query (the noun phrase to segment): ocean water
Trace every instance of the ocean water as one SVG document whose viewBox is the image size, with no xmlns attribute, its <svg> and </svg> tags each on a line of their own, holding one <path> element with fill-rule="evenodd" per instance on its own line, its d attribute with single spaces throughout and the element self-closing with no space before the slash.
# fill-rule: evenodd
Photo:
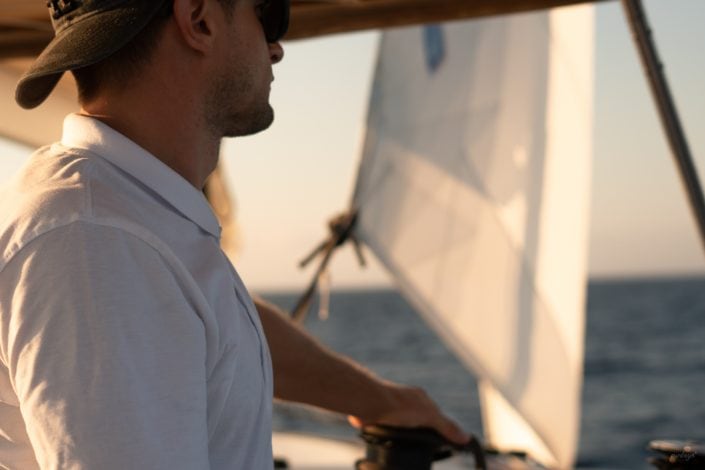
<svg viewBox="0 0 705 470">
<path fill-rule="evenodd" d="M 705 278 L 690 279 L 601 281 L 590 283 L 588 292 L 583 410 L 578 468 L 593 469 L 649 469 L 647 443 L 654 439 L 692 439 L 705 442 Z M 307 329 L 332 348 L 355 359 L 382 376 L 399 382 L 421 386 L 454 418 L 466 429 L 481 436 L 481 417 L 474 378 L 455 358 L 402 297 L 392 289 L 332 293 L 330 318 L 324 322 L 318 319 L 314 310 L 306 322 Z M 305 431 L 345 438 L 354 438 L 355 434 L 342 417 L 304 407 L 276 405 L 274 423 L 275 429 Z M 265 298 L 288 310 L 295 302 L 298 294 L 267 294 Z"/>
</svg>

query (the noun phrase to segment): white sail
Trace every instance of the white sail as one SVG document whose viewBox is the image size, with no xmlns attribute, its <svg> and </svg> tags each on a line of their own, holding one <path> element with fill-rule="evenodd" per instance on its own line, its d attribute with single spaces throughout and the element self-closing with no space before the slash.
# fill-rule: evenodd
<svg viewBox="0 0 705 470">
<path fill-rule="evenodd" d="M 593 98 L 593 8 L 581 6 L 540 13 L 434 26 L 408 28 L 384 32 L 372 91 L 365 148 L 353 203 L 359 210 L 357 233 L 394 275 L 403 291 L 431 325 L 479 378 L 485 438 L 499 449 L 524 450 L 549 467 L 568 468 L 574 464 L 578 439 L 582 374 Z"/>
</svg>

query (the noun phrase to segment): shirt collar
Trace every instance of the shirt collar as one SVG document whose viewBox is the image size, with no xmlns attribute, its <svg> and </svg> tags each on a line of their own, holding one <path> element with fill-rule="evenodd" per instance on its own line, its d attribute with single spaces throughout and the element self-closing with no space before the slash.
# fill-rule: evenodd
<svg viewBox="0 0 705 470">
<path fill-rule="evenodd" d="M 107 160 L 135 178 L 157 193 L 186 217 L 216 238 L 220 237 L 221 229 L 212 209 L 204 195 L 177 173 L 153 155 L 126 137 L 99 120 L 89 117 L 71 113 L 65 118 L 61 143 L 66 147 L 87 150 Z"/>
</svg>

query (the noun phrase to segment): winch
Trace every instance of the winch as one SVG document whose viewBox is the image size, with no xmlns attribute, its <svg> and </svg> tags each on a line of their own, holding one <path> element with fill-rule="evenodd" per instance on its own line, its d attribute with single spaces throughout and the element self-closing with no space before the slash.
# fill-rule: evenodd
<svg viewBox="0 0 705 470">
<path fill-rule="evenodd" d="M 658 457 L 653 457 L 649 459 L 650 463 L 661 470 L 692 470 L 705 468 L 705 446 L 691 441 L 665 440 L 656 440 L 649 443 L 649 449 L 658 453 Z"/>
<path fill-rule="evenodd" d="M 447 458 L 457 452 L 470 452 L 473 456 L 476 469 L 486 469 L 486 463 L 483 449 L 478 439 L 473 436 L 466 445 L 460 446 L 450 443 L 438 433 L 428 428 L 399 428 L 387 426 L 372 425 L 363 427 L 361 435 L 366 444 L 366 457 L 356 463 L 356 470 L 430 470 L 433 462 Z"/>
</svg>

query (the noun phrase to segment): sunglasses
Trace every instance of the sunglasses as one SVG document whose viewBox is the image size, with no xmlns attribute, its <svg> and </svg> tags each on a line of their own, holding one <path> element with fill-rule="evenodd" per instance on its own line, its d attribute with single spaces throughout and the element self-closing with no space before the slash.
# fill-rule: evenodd
<svg viewBox="0 0 705 470">
<path fill-rule="evenodd" d="M 279 41 L 286 33 L 288 29 L 289 21 L 290 0 L 267 0 L 257 5 L 257 13 L 263 28 L 267 42 L 272 43 Z M 158 16 L 167 17 L 173 14 L 173 1 L 164 0 L 163 6 L 157 14 Z"/>
<path fill-rule="evenodd" d="M 290 0 L 267 0 L 260 7 L 259 17 L 268 43 L 273 43 L 279 41 L 286 33 L 288 29 L 289 21 Z"/>
</svg>

